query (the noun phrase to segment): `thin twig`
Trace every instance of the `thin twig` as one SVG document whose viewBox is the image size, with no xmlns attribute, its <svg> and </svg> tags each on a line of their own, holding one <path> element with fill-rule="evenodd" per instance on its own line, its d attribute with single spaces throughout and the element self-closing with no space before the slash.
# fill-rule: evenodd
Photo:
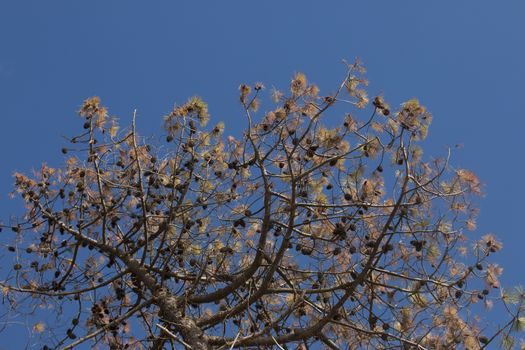
<svg viewBox="0 0 525 350">
<path fill-rule="evenodd" d="M 114 325 L 116 325 L 133 315 L 137 311 L 151 304 L 153 300 L 149 300 L 140 304 L 139 304 L 131 309 L 125 314 L 104 326 L 89 334 L 70 344 L 62 348 L 61 350 L 69 350 L 94 337 L 103 332 L 107 330 Z"/>
<path fill-rule="evenodd" d="M 157 323 L 156 326 L 158 327 L 165 332 L 176 341 L 179 342 L 189 349 L 191 350 L 192 348 L 190 345 L 181 339 L 178 338 L 175 334 L 165 327 Z"/>
</svg>

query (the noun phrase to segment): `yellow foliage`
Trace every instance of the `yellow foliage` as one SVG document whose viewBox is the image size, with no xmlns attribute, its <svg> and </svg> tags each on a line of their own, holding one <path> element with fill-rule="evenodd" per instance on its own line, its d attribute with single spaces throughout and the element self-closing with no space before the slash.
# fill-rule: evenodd
<svg viewBox="0 0 525 350">
<path fill-rule="evenodd" d="M 44 323 L 42 322 L 38 322 L 40 323 L 36 323 L 33 327 L 33 331 L 37 333 L 43 333 L 46 327 Z"/>
</svg>

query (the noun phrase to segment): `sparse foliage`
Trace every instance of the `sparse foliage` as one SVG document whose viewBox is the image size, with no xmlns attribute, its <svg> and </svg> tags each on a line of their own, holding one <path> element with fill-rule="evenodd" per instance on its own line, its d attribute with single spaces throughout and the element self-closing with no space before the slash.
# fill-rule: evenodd
<svg viewBox="0 0 525 350">
<path fill-rule="evenodd" d="M 110 118 L 98 97 L 87 99 L 80 110 L 84 131 L 62 150 L 66 158 L 64 167 L 57 169 L 44 165 L 33 175 L 15 174 L 16 192 L 24 199 L 26 210 L 24 217 L 3 227 L 13 230 L 6 253 L 12 255 L 13 267 L 2 276 L 3 300 L 13 316 L 31 319 L 33 332 L 44 349 L 71 349 L 82 343 L 114 349 L 161 349 L 165 348 L 212 349 L 251 348 L 316 349 L 481 349 L 494 342 L 510 348 L 519 342 L 513 336 L 525 326 L 524 317 L 520 314 L 523 292 L 502 292 L 498 279 L 503 270 L 491 258 L 502 246 L 494 235 L 473 233 L 477 212 L 472 200 L 481 193 L 481 183 L 471 171 L 453 169 L 447 159 L 424 158 L 419 142 L 426 137 L 432 115 L 414 98 L 394 110 L 379 95 L 369 104 L 361 65 L 349 64 L 347 75 L 335 92 L 325 95 L 300 72 L 292 79 L 289 93 L 273 91 L 274 106 L 265 111 L 260 101 L 265 95 L 264 85 L 240 85 L 240 101 L 247 127 L 240 137 L 226 136 L 223 122 L 208 127 L 208 105 L 195 96 L 165 117 L 163 139 L 151 143 L 136 132 L 134 115 L 130 128 L 118 129 L 125 122 Z M 508 323 L 499 327 L 480 316 L 494 303 L 503 304 L 510 315 Z M 55 324 L 46 326 L 35 317 L 36 308 L 49 304 L 64 314 Z"/>
</svg>

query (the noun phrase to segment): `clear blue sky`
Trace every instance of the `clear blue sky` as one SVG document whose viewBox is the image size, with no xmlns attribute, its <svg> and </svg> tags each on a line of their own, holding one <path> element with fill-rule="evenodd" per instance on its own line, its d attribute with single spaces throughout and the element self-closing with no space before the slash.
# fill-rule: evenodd
<svg viewBox="0 0 525 350">
<path fill-rule="evenodd" d="M 453 155 L 453 165 L 474 170 L 486 185 L 486 197 L 480 202 L 481 212 L 476 236 L 493 231 L 504 241 L 504 248 L 498 259 L 505 268 L 504 285 L 525 284 L 522 265 L 525 242 L 522 219 L 524 209 L 525 94 L 525 2 L 520 1 L 323 1 L 63 1 L 5 1 L 0 2 L 0 160 L 0 218 L 6 221 L 20 203 L 8 199 L 13 171 L 27 171 L 45 161 L 54 166 L 60 165 L 63 159 L 60 149 L 65 143 L 61 135 L 73 135 L 82 126 L 75 113 L 84 98 L 98 94 L 112 114 L 130 121 L 133 108 L 139 111 L 139 129 L 147 135 L 158 132 L 164 114 L 191 95 L 200 94 L 209 104 L 213 120 L 225 122 L 230 133 L 239 133 L 238 85 L 260 81 L 267 86 L 286 87 L 294 72 L 302 71 L 325 91 L 332 90 L 345 72 L 340 60 L 360 57 L 368 70 L 370 96 L 381 92 L 393 107 L 415 96 L 435 115 L 429 138 L 425 143 L 426 155 L 444 155 L 448 146 L 465 145 Z M 21 347 L 25 334 L 13 331 L 9 336 Z M 4 346 L 7 334 L 1 333 L 0 349 L 13 349 Z"/>
</svg>

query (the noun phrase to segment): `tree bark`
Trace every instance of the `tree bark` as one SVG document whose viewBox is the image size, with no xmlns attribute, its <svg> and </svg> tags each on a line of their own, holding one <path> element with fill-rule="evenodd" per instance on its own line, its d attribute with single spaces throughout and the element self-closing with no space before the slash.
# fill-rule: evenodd
<svg viewBox="0 0 525 350">
<path fill-rule="evenodd" d="M 211 350 L 212 348 L 208 341 L 208 338 L 192 318 L 184 316 L 182 312 L 182 308 L 180 306 L 180 300 L 176 297 L 172 295 L 164 289 L 158 292 L 156 296 L 156 303 L 160 309 L 159 316 L 165 321 L 172 324 L 182 337 L 185 343 L 186 343 L 190 346 L 192 350 Z"/>
</svg>

